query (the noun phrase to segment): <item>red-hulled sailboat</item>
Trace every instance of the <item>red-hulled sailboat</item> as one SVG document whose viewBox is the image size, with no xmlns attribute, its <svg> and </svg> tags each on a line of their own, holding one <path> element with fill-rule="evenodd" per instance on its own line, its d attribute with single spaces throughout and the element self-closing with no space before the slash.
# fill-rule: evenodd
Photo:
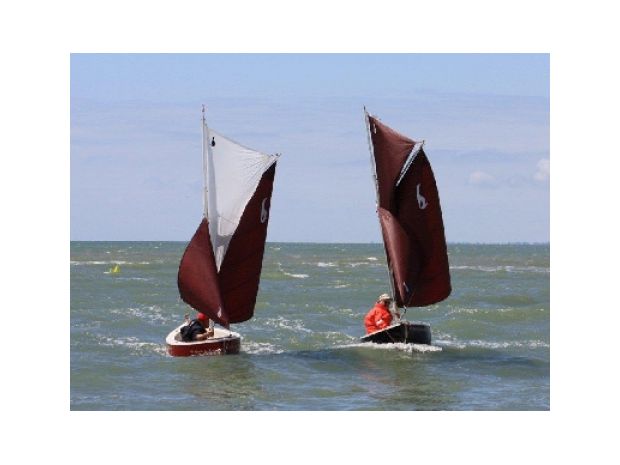
<svg viewBox="0 0 620 465">
<path fill-rule="evenodd" d="M 426 306 L 442 301 L 450 295 L 451 287 L 447 249 L 439 196 L 435 180 L 429 161 L 424 152 L 424 141 L 417 142 L 395 131 L 364 110 L 376 191 L 377 209 L 387 260 L 389 279 L 393 298 L 392 311 L 397 307 L 404 309 L 403 315 L 408 307 Z M 363 342 L 405 342 L 431 344 L 430 325 L 423 323 L 413 323 L 401 320 L 387 328 L 362 337 Z"/>
<path fill-rule="evenodd" d="M 203 139 L 204 209 L 202 221 L 187 247 L 181 260 L 178 273 L 178 287 L 181 298 L 189 305 L 224 328 L 215 328 L 214 337 L 201 341 L 183 342 L 180 335 L 181 325 L 173 330 L 166 338 L 168 353 L 174 356 L 239 353 L 240 347 L 240 335 L 229 330 L 229 324 L 242 322 L 252 318 L 259 286 L 275 170 L 278 154 L 268 155 L 245 147 L 207 127 L 203 106 L 202 126 Z"/>
</svg>

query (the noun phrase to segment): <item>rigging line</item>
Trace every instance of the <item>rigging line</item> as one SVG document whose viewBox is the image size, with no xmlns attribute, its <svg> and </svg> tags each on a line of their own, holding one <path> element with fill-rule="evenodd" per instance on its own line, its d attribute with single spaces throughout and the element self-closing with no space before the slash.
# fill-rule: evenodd
<svg viewBox="0 0 620 465">
<path fill-rule="evenodd" d="M 208 188 L 207 181 L 208 177 L 206 171 L 207 164 L 206 151 L 206 145 L 205 143 L 206 129 L 205 106 L 206 105 L 202 104 L 202 121 L 201 125 L 202 133 L 202 147 L 203 169 L 203 217 L 208 219 Z"/>
<path fill-rule="evenodd" d="M 212 171 L 213 155 L 211 148 L 211 144 L 207 143 L 205 145 L 205 136 L 209 137 L 211 132 L 206 121 L 205 113 L 203 109 L 202 130 L 203 128 L 203 167 L 204 189 L 204 215 L 208 220 L 210 215 L 216 214 L 217 210 L 215 206 L 217 203 L 215 198 L 216 192 L 214 182 L 214 175 Z M 212 232 L 215 225 L 212 226 L 210 221 L 209 231 Z M 214 215 L 214 220 L 218 219 Z M 209 186 L 212 188 L 210 192 Z"/>
<path fill-rule="evenodd" d="M 365 124 L 367 131 L 367 138 L 369 146 L 370 155 L 371 161 L 371 165 L 373 182 L 375 186 L 376 200 L 376 208 L 378 209 L 379 200 L 378 183 L 376 171 L 376 166 L 374 152 L 374 147 L 372 143 L 370 123 L 369 119 L 370 115 L 364 106 Z"/>
<path fill-rule="evenodd" d="M 378 181 L 376 171 L 376 164 L 375 160 L 374 147 L 372 143 L 372 140 L 370 124 L 370 115 L 364 105 L 363 109 L 369 147 L 371 162 L 372 175 L 375 186 L 376 200 L 376 210 L 378 216 L 379 200 L 379 192 Z M 390 286 L 391 296 L 395 300 L 395 287 L 393 281 L 393 274 L 390 266 L 388 254 L 385 246 L 385 242 L 383 238 L 383 232 L 381 227 L 381 223 L 379 218 L 379 227 L 382 237 L 382 241 L 384 244 L 384 251 L 386 258 L 386 269 L 388 276 L 388 282 Z"/>
</svg>

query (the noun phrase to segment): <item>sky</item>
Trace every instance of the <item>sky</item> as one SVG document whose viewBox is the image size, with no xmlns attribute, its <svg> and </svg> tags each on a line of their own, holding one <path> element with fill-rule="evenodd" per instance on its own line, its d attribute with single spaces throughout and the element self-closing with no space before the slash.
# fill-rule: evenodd
<svg viewBox="0 0 620 465">
<path fill-rule="evenodd" d="M 71 152 L 70 161 L 70 235 L 72 240 L 189 240 L 201 220 L 202 207 L 201 105 L 206 104 L 209 127 L 261 152 L 282 154 L 277 167 L 267 240 L 273 242 L 381 242 L 362 106 L 394 129 L 416 140 L 422 139 L 437 180 L 448 242 L 500 243 L 511 242 L 546 242 L 550 241 L 549 54 L 71 54 L 70 65 Z"/>
<path fill-rule="evenodd" d="M 188 433 L 167 431 L 167 441 L 152 441 L 161 436 L 162 424 L 187 421 L 187 415 L 122 415 L 69 415 L 69 376 L 69 348 L 69 242 L 65 239 L 189 239 L 200 219 L 200 104 L 209 104 L 209 121 L 215 129 L 246 137 L 261 150 L 281 152 L 268 235 L 271 240 L 314 235 L 362 236 L 380 241 L 378 227 L 373 231 L 374 202 L 369 172 L 363 166 L 368 155 L 361 108 L 364 104 L 384 121 L 409 136 L 423 138 L 439 184 L 448 241 L 535 240 L 549 235 L 549 188 L 545 160 L 549 160 L 549 55 L 394 55 L 309 58 L 251 56 L 159 57 L 74 55 L 78 52 L 274 51 L 509 52 L 550 52 L 552 72 L 553 214 L 551 260 L 552 412 L 498 412 L 490 422 L 488 413 L 426 412 L 425 427 L 414 429 L 420 457 L 481 464 L 493 463 L 509 449 L 514 462 L 583 458 L 603 462 L 615 453 L 613 432 L 604 420 L 616 413 L 618 384 L 613 370 L 618 312 L 609 312 L 617 284 L 617 159 L 615 155 L 620 73 L 617 57 L 618 28 L 613 2 L 565 3 L 521 1 L 358 2 L 353 11 L 349 2 L 185 2 L 57 2 L 7 2 L 3 11 L 3 119 L 2 151 L 6 248 L 5 275 L 8 319 L 34 308 L 52 316 L 45 321 L 54 337 L 42 352 L 37 345 L 24 347 L 19 357 L 4 357 L 5 370 L 24 382 L 6 384 L 7 416 L 17 426 L 9 432 L 9 453 L 29 447 L 35 431 L 45 458 L 62 449 L 65 462 L 97 451 L 102 464 L 129 457 L 157 464 L 174 460 Z M 244 439 L 249 447 L 239 448 L 237 436 L 219 435 L 217 444 L 244 460 L 256 460 L 264 449 L 273 463 L 290 463 L 290 451 L 307 450 L 307 437 L 319 438 L 317 453 L 363 464 L 381 459 L 380 452 L 357 446 L 368 430 L 365 415 L 342 415 L 338 412 L 284 412 L 268 418 L 255 412 L 208 412 L 223 428 L 234 429 L 240 420 L 253 434 Z M 336 209 L 349 202 L 346 221 L 313 215 L 312 205 L 335 188 L 314 175 L 341 182 L 348 197 L 330 199 Z M 421 412 L 383 412 L 382 418 L 398 427 L 415 422 Z M 595 326 L 593 345 L 574 344 L 586 316 Z M 293 188 L 298 184 L 314 194 L 313 203 Z M 345 171 L 334 165 L 324 169 L 330 157 L 348 164 Z M 30 306 L 23 298 L 33 294 L 33 282 L 40 299 Z M 329 145 L 329 152 L 312 151 L 320 142 Z M 278 436 L 278 448 L 262 447 Z M 115 447 L 100 448 L 102 436 Z M 514 449 L 515 438 L 528 447 Z M 592 380 L 599 380 L 593 396 Z"/>
</svg>

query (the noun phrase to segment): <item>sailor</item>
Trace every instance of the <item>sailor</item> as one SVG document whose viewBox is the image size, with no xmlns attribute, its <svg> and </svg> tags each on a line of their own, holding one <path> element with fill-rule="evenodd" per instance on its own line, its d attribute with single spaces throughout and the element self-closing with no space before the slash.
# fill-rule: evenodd
<svg viewBox="0 0 620 465">
<path fill-rule="evenodd" d="M 189 314 L 185 314 L 185 318 L 188 322 L 187 326 L 182 327 L 181 330 L 182 337 L 185 342 L 205 340 L 214 336 L 214 328 L 210 324 L 210 320 L 202 313 L 198 313 L 196 318 L 190 321 L 189 320 Z"/>
<path fill-rule="evenodd" d="M 375 304 L 375 305 L 366 315 L 364 321 L 367 333 L 369 334 L 388 327 L 392 322 L 393 316 L 389 309 L 392 299 L 388 294 L 381 294 Z M 395 313 L 397 317 L 401 316 L 397 313 Z"/>
</svg>

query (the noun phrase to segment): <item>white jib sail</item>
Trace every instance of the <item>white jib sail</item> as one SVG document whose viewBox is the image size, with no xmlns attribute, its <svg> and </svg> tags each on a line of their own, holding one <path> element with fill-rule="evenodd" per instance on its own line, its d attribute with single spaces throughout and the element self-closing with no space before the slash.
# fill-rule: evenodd
<svg viewBox="0 0 620 465">
<path fill-rule="evenodd" d="M 239 144 L 209 128 L 204 124 L 203 136 L 206 153 L 204 167 L 206 188 L 205 213 L 209 221 L 209 231 L 212 243 L 218 271 L 224 259 L 230 241 L 238 226 L 245 208 L 255 191 L 264 173 L 277 159 L 279 155 L 269 155 L 250 149 Z"/>
</svg>

